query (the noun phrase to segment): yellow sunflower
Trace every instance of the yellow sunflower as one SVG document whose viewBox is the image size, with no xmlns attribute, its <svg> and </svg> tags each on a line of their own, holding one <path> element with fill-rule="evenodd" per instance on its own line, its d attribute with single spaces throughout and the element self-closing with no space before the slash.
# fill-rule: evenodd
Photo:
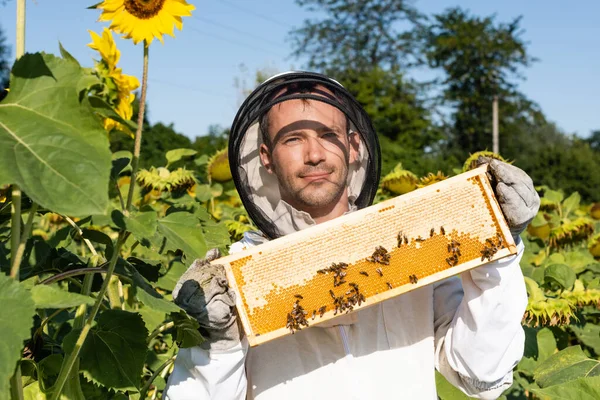
<svg viewBox="0 0 600 400">
<path fill-rule="evenodd" d="M 93 31 L 89 31 L 92 41 L 88 46 L 100 54 L 101 60 L 96 62 L 95 67 L 95 73 L 100 77 L 106 89 L 97 94 L 114 107 L 116 113 L 126 120 L 130 120 L 133 113 L 132 104 L 135 98 L 132 92 L 140 86 L 139 80 L 133 76 L 123 74 L 121 68 L 116 67 L 120 57 L 120 52 L 117 48 L 110 29 L 104 28 L 101 36 Z M 104 123 L 104 127 L 107 132 L 111 132 L 114 129 L 119 130 L 133 136 L 129 128 L 109 118 L 105 118 Z"/>
<path fill-rule="evenodd" d="M 110 21 L 110 28 L 128 39 L 133 39 L 135 45 L 144 39 L 148 46 L 156 38 L 164 44 L 162 36 L 167 33 L 174 38 L 174 27 L 180 30 L 182 29 L 182 17 L 191 15 L 191 11 L 196 8 L 183 0 L 105 0 L 96 7 L 103 10 L 98 21 Z"/>
<path fill-rule="evenodd" d="M 90 48 L 97 51 L 105 62 L 110 73 L 115 69 L 120 57 L 120 52 L 117 48 L 110 30 L 105 27 L 101 36 L 95 32 L 88 30 L 93 41 L 87 45 Z"/>
</svg>

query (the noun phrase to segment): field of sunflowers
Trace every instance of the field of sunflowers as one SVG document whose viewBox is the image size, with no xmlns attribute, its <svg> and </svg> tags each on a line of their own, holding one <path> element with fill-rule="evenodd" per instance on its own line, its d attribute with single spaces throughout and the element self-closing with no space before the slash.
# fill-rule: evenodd
<svg viewBox="0 0 600 400">
<path fill-rule="evenodd" d="M 99 53 L 94 68 L 84 68 L 62 46 L 60 55 L 24 53 L 24 10 L 18 19 L 17 60 L 12 69 L 10 92 L 0 105 L 0 270 L 0 318 L 4 324 L 0 361 L 0 399 L 156 399 L 160 397 L 179 348 L 195 346 L 203 341 L 196 322 L 172 302 L 171 291 L 188 265 L 214 247 L 225 250 L 246 231 L 254 229 L 232 184 L 226 149 L 207 155 L 187 148 L 166 151 L 163 165 L 140 170 L 142 125 L 148 77 L 149 49 L 153 41 L 182 27 L 182 17 L 189 16 L 194 7 L 181 0 L 105 0 L 95 5 L 101 20 L 111 24 L 100 33 L 92 32 L 90 47 Z M 581 204 L 580 195 L 539 187 L 542 209 L 522 236 L 527 251 L 521 264 L 530 300 L 522 322 L 527 336 L 525 356 L 514 371 L 514 385 L 504 396 L 511 399 L 600 398 L 600 218 L 600 204 Z M 382 180 L 376 201 L 403 194 L 447 178 L 439 171 L 419 178 L 399 165 Z M 144 65 L 142 80 L 125 74 L 118 66 L 120 55 L 113 32 L 142 45 Z M 107 133 L 117 129 L 136 138 L 132 150 L 110 153 Z M 445 400 L 466 398 L 438 375 L 438 395 Z M 137 116 L 133 115 L 134 90 L 140 89 L 140 108 Z M 477 154 L 464 163 L 467 171 Z M 18 9 L 24 8 L 24 0 L 17 0 Z M 183 167 L 192 161 L 194 169 Z"/>
</svg>

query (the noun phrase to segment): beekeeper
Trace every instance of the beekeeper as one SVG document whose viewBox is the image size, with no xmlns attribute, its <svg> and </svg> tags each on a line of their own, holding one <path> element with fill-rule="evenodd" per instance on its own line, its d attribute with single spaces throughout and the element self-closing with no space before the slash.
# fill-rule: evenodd
<svg viewBox="0 0 600 400">
<path fill-rule="evenodd" d="M 173 292 L 174 301 L 199 321 L 205 342 L 196 347 L 180 349 L 164 397 L 170 400 L 224 399 L 436 399 L 435 370 L 468 395 L 484 399 L 495 399 L 512 384 L 512 371 L 523 355 L 525 335 L 520 323 L 528 300 L 519 262 L 524 250 L 518 235 L 536 214 L 540 202 L 530 178 L 522 170 L 500 161 L 487 159 L 500 205 L 517 243 L 519 253 L 375 305 L 252 348 L 241 334 L 234 309 L 235 294 L 228 288 L 222 266 L 208 263 L 220 255 L 211 250 L 205 260 L 197 260 L 181 278 Z M 290 72 L 275 76 L 259 86 L 242 105 L 232 125 L 229 147 L 230 164 L 235 184 L 245 208 L 261 232 L 249 232 L 229 249 L 233 253 L 329 220 L 371 205 L 377 189 L 380 172 L 380 152 L 378 140 L 368 116 L 358 103 L 339 83 L 320 74 L 304 72 Z"/>
</svg>

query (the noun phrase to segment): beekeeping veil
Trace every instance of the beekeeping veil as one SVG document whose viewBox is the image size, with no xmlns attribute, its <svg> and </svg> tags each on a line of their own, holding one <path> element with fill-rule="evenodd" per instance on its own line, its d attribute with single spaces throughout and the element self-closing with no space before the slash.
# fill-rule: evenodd
<svg viewBox="0 0 600 400">
<path fill-rule="evenodd" d="M 293 99 L 304 99 L 323 102 L 335 107 L 345 114 L 349 123 L 348 132 L 357 132 L 360 139 L 357 160 L 349 165 L 348 174 L 348 195 L 350 210 L 363 208 L 371 204 L 378 186 L 380 171 L 380 151 L 378 139 L 367 114 L 350 93 L 337 82 L 321 74 L 306 72 L 287 72 L 270 78 L 253 91 L 241 106 L 233 122 L 229 142 L 229 162 L 234 181 L 243 203 L 250 217 L 261 231 L 271 239 L 282 236 L 315 224 L 309 214 L 295 209 L 281 199 L 277 177 L 267 171 L 261 162 L 259 150 L 263 143 L 259 119 L 275 105 Z"/>
</svg>

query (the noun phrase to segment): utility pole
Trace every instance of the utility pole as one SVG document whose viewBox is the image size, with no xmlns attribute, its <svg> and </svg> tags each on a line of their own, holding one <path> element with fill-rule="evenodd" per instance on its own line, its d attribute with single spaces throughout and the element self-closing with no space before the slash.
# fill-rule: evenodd
<svg viewBox="0 0 600 400">
<path fill-rule="evenodd" d="M 498 97 L 497 95 L 493 97 L 493 152 L 497 154 L 499 153 L 499 134 L 498 111 Z"/>
</svg>

